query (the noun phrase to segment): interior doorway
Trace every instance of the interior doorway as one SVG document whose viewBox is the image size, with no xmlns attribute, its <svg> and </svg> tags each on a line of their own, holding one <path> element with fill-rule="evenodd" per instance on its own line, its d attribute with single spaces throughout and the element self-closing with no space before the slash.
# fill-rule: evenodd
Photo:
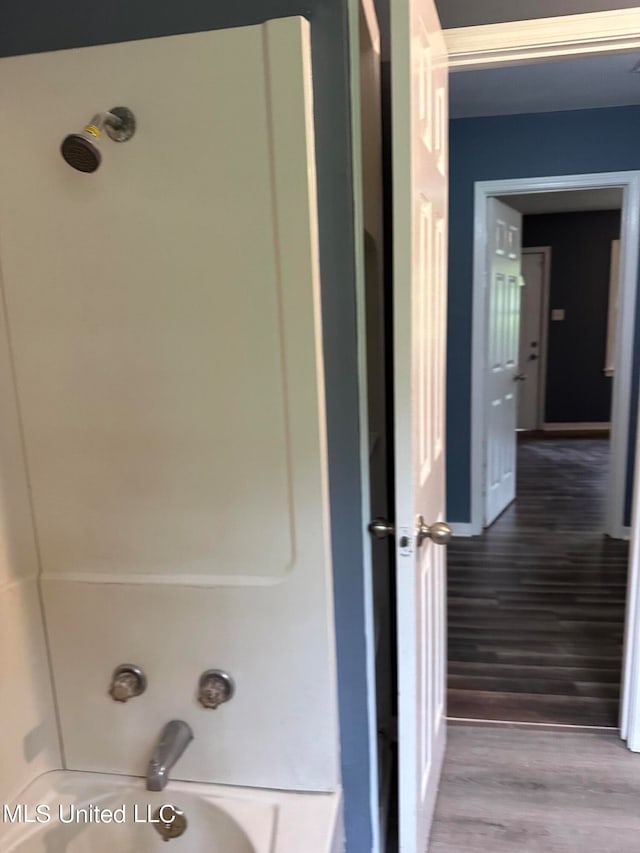
<svg viewBox="0 0 640 853">
<path fill-rule="evenodd" d="M 467 533 L 477 535 L 503 511 L 515 497 L 516 477 L 517 380 L 522 378 L 519 344 L 522 261 L 522 213 L 516 206 L 525 207 L 536 196 L 551 199 L 567 196 L 565 213 L 580 203 L 585 204 L 585 194 L 593 193 L 598 205 L 597 190 L 610 199 L 614 191 L 621 195 L 620 244 L 617 301 L 604 312 L 616 315 L 606 354 L 602 359 L 602 379 L 611 383 L 610 404 L 611 465 L 608 479 L 605 533 L 614 538 L 629 538 L 628 455 L 635 302 L 637 285 L 639 226 L 635 212 L 640 196 L 640 178 L 638 172 L 627 172 L 476 183 L 475 211 L 474 288 L 472 394 L 471 522 Z M 566 308 L 550 305 L 547 329 L 553 334 L 553 324 L 565 322 Z M 566 383 L 566 393 L 589 403 L 589 395 Z M 550 430 L 566 428 L 563 422 L 551 418 L 541 424 Z M 546 357 L 546 340 L 538 341 L 542 362 Z M 613 376 L 607 375 L 611 353 L 616 364 Z M 588 428 L 595 426 L 584 417 L 582 426 Z M 585 247 L 576 246 L 576 258 Z M 484 286 L 492 277 L 494 287 Z M 545 406 L 550 396 L 545 388 Z"/>
<path fill-rule="evenodd" d="M 529 432 L 607 432 L 610 428 L 613 385 L 615 381 L 615 366 L 621 220 L 623 193 L 620 187 L 504 197 L 522 216 L 520 340 L 519 344 L 517 430 Z"/>
<path fill-rule="evenodd" d="M 480 197 L 486 213 L 482 303 L 484 307 L 484 427 L 473 426 L 484 435 L 481 536 L 455 540 L 449 551 L 449 716 L 455 718 L 617 728 L 619 723 L 628 555 L 624 519 L 615 517 L 616 506 L 624 505 L 626 482 L 616 481 L 616 451 L 626 464 L 626 413 L 619 410 L 629 396 L 631 337 L 625 338 L 624 310 L 633 314 L 638 258 L 625 256 L 629 240 L 637 241 L 624 219 L 624 189 L 614 185 L 564 191 L 528 193 L 520 181 L 519 194 L 496 193 Z M 626 276 L 619 257 L 626 257 Z M 617 450 L 610 445 L 617 434 Z"/>
</svg>

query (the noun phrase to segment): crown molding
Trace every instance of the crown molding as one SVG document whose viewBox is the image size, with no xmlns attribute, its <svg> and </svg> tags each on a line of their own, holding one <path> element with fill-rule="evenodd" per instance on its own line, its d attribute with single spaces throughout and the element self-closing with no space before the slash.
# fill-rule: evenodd
<svg viewBox="0 0 640 853">
<path fill-rule="evenodd" d="M 640 50 L 640 6 L 632 8 L 469 27 L 444 30 L 452 71 L 476 68 L 486 68 L 528 63 L 562 57 L 610 54 Z"/>
</svg>

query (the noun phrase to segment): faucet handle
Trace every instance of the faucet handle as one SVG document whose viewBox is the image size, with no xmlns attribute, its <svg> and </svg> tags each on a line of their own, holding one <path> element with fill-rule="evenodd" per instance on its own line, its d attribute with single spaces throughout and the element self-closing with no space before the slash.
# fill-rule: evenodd
<svg viewBox="0 0 640 853">
<path fill-rule="evenodd" d="M 227 673 L 220 670 L 212 669 L 204 672 L 199 679 L 198 692 L 198 700 L 203 707 L 209 709 L 217 709 L 220 705 L 229 701 L 233 696 L 235 692 L 235 684 L 231 676 Z"/>
<path fill-rule="evenodd" d="M 114 701 L 125 702 L 143 693 L 147 685 L 147 680 L 145 675 L 141 668 L 132 664 L 122 664 L 115 669 L 113 673 L 109 692 Z"/>
</svg>

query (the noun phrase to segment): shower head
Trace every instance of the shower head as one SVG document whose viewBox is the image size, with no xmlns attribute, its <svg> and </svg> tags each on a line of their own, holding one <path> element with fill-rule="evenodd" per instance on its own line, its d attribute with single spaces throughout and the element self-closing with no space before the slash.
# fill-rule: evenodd
<svg viewBox="0 0 640 853">
<path fill-rule="evenodd" d="M 90 136 L 89 132 L 85 130 L 80 133 L 69 134 L 63 141 L 61 147 L 61 152 L 64 159 L 67 163 L 75 169 L 82 172 L 89 173 L 96 171 L 100 164 L 102 157 L 96 140 Z"/>
<path fill-rule="evenodd" d="M 135 132 L 136 124 L 134 114 L 127 107 L 115 107 L 109 111 L 96 114 L 91 121 L 81 132 L 69 134 L 63 141 L 61 145 L 61 152 L 64 159 L 71 167 L 81 172 L 88 173 L 95 172 L 101 164 L 102 156 L 99 146 L 100 140 L 104 131 L 113 141 L 124 142 L 131 138 Z"/>
</svg>

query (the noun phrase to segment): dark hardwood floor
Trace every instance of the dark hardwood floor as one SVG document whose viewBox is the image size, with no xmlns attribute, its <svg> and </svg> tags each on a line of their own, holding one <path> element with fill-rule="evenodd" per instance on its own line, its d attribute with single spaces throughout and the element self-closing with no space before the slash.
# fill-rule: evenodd
<svg viewBox="0 0 640 853">
<path fill-rule="evenodd" d="M 449 646 L 448 715 L 458 718 L 604 726 L 617 726 L 627 570 L 628 543 L 606 538 L 603 534 L 609 443 L 606 439 L 527 440 L 519 442 L 517 499 L 482 537 L 454 540 L 448 548 L 448 592 Z"/>
</svg>

